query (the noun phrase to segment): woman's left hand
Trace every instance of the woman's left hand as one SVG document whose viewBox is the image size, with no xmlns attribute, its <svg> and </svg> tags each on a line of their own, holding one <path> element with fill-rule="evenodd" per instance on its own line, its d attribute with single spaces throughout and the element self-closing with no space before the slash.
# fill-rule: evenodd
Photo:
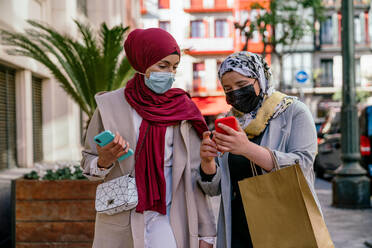
<svg viewBox="0 0 372 248">
<path fill-rule="evenodd" d="M 238 124 L 238 131 L 236 131 L 228 126 L 221 123 L 218 123 L 219 127 L 227 133 L 227 135 L 213 131 L 213 139 L 217 145 L 217 147 L 218 151 L 223 152 L 223 153 L 228 152 L 232 153 L 236 155 L 244 155 L 244 154 L 247 149 L 247 145 L 248 147 L 250 142 L 248 139 L 246 134 L 242 128 Z"/>
<path fill-rule="evenodd" d="M 213 245 L 206 242 L 202 240 L 199 240 L 199 248 L 213 248 Z"/>
</svg>

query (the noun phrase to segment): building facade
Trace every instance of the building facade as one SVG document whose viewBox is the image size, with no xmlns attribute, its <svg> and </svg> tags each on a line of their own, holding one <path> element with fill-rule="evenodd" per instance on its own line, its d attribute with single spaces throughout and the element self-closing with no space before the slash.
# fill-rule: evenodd
<svg viewBox="0 0 372 248">
<path fill-rule="evenodd" d="M 342 38 L 341 31 L 341 8 L 340 1 L 329 0 L 324 2 L 326 7 L 325 16 L 325 21 L 321 23 L 316 23 L 316 30 L 314 43 L 315 47 L 313 58 L 313 71 L 318 74 L 314 81 L 313 90 L 314 99 L 318 99 L 318 114 L 321 115 L 325 107 L 332 103 L 332 98 L 333 94 L 341 92 L 342 86 L 342 65 L 341 42 Z M 354 30 L 355 52 L 355 70 L 357 91 L 372 92 L 372 73 L 371 69 L 372 61 L 372 21 L 371 0 L 354 0 Z"/>
<path fill-rule="evenodd" d="M 254 18 L 260 14 L 260 10 L 251 9 L 251 3 L 258 2 L 265 8 L 269 6 L 269 1 L 263 0 L 190 0 L 183 1 L 169 0 L 141 0 L 141 23 L 143 28 L 159 27 L 169 31 L 176 39 L 181 46 L 183 53 L 175 85 L 190 92 L 194 100 L 200 108 L 203 115 L 208 116 L 216 115 L 229 109 L 223 98 L 224 94 L 217 77 L 218 66 L 225 57 L 233 52 L 242 50 L 246 39 L 234 27 L 234 23 L 243 24 L 245 20 Z M 332 102 L 332 96 L 341 90 L 342 80 L 341 61 L 341 24 L 340 1 L 324 1 L 326 8 L 326 20 L 319 24 L 312 19 L 312 10 L 306 10 L 302 15 L 314 23 L 316 32 L 307 34 L 292 46 L 283 48 L 285 52 L 283 60 L 283 75 L 285 90 L 288 94 L 298 95 L 310 108 L 315 117 L 321 117 L 323 108 L 329 106 L 328 102 Z M 355 0 L 356 76 L 357 85 L 361 90 L 370 92 L 372 80 L 370 67 L 372 53 L 371 46 L 372 31 L 371 0 Z M 273 84 L 277 86 L 280 78 L 277 59 L 268 50 L 266 59 L 272 64 L 273 74 Z M 257 53 L 262 53 L 263 44 L 258 33 L 254 33 L 253 38 L 248 43 L 248 50 Z M 302 73 L 307 75 L 307 80 L 303 81 L 295 79 Z"/>
<path fill-rule="evenodd" d="M 62 89 L 44 66 L 29 58 L 7 55 L 5 47 L 0 46 L 0 152 L 0 169 L 12 167 L 32 167 L 35 162 L 42 161 L 75 160 L 80 159 L 81 143 L 81 130 L 80 109 Z M 88 22 L 97 27 L 104 21 L 110 26 L 122 23 L 136 27 L 140 12 L 139 2 L 135 0 L 111 0 L 107 1 L 93 0 L 6 0 L 0 2 L 0 28 L 12 31 L 22 32 L 27 26 L 26 19 L 32 19 L 46 23 L 57 30 L 66 33 L 73 37 L 78 36 L 74 19 Z"/>
<path fill-rule="evenodd" d="M 141 23 L 144 28 L 157 27 L 163 28 L 172 34 L 177 41 L 183 53 L 181 59 L 174 86 L 182 88 L 189 92 L 205 116 L 214 115 L 229 110 L 224 100 L 223 91 L 217 77 L 217 71 L 219 65 L 225 57 L 234 51 L 234 39 L 235 33 L 233 25 L 234 21 L 234 0 L 188 0 L 184 1 L 170 0 L 142 0 L 142 14 Z"/>
<path fill-rule="evenodd" d="M 341 32 L 341 1 L 328 0 L 324 1 L 325 11 L 325 20 L 322 22 L 314 22 L 315 33 L 311 34 L 312 37 L 306 38 L 291 48 L 291 51 L 286 54 L 284 60 L 284 75 L 286 90 L 289 94 L 294 94 L 299 96 L 310 108 L 315 118 L 323 118 L 330 108 L 339 108 L 341 105 L 340 101 L 335 99 L 335 94 L 340 96 L 342 89 L 342 65 L 341 42 L 342 37 Z M 371 0 L 354 0 L 354 24 L 355 58 L 356 86 L 358 92 L 366 92 L 370 95 L 372 91 L 372 80 L 370 67 L 372 63 L 372 45 L 371 41 L 372 33 L 372 23 Z M 304 83 L 298 82 L 295 77 L 299 71 L 306 71 L 310 78 Z M 370 97 L 366 103 L 372 104 Z"/>
<path fill-rule="evenodd" d="M 82 125 L 80 109 L 62 89 L 56 80 L 44 66 L 29 58 L 8 55 L 4 46 L 0 45 L 0 204 L 0 247 L 10 247 L 11 214 L 10 193 L 10 180 L 20 175 L 25 171 L 19 168 L 32 168 L 36 162 L 51 162 L 61 160 L 79 160 L 81 156 L 81 141 Z M 110 26 L 120 24 L 129 25 L 133 28 L 137 27 L 140 16 L 140 6 L 137 0 L 19 0 L 1 0 L 0 5 L 0 28 L 10 31 L 23 32 L 27 26 L 26 19 L 36 20 L 46 23 L 58 31 L 66 33 L 73 37 L 78 37 L 74 19 L 90 23 L 96 28 L 104 21 Z"/>
<path fill-rule="evenodd" d="M 251 10 L 250 5 L 257 1 L 247 0 L 188 0 L 184 1 L 168 0 L 141 0 L 141 9 L 142 17 L 141 22 L 143 28 L 158 27 L 162 28 L 171 33 L 180 45 L 183 52 L 179 68 L 174 86 L 182 88 L 189 92 L 205 117 L 213 120 L 216 115 L 227 112 L 230 108 L 226 103 L 222 87 L 217 77 L 217 73 L 220 63 L 231 53 L 242 50 L 245 42 L 245 37 L 241 35 L 239 31 L 235 29 L 234 24 L 237 23 L 243 24 L 247 18 L 254 18 L 259 14 L 259 10 Z M 248 42 L 249 51 L 256 52 L 262 52 L 263 46 L 257 31 L 254 35 L 253 39 Z M 259 2 L 264 6 L 268 5 L 268 0 L 260 0 Z M 270 62 L 271 57 L 269 53 L 266 59 Z"/>
</svg>

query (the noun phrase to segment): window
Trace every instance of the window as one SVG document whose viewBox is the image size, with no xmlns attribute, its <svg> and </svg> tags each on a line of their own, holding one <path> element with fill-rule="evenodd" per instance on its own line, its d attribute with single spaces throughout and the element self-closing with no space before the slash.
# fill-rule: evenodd
<svg viewBox="0 0 372 248">
<path fill-rule="evenodd" d="M 226 8 L 227 4 L 227 1 L 225 0 L 215 0 L 215 8 Z"/>
<path fill-rule="evenodd" d="M 158 0 L 158 8 L 161 9 L 169 9 L 170 5 L 169 0 Z"/>
<path fill-rule="evenodd" d="M 355 78 L 356 86 L 361 86 L 361 71 L 360 58 L 356 59 L 355 60 Z"/>
<path fill-rule="evenodd" d="M 205 70 L 205 66 L 204 62 L 199 62 L 201 63 L 194 63 L 193 66 L 193 91 L 196 92 L 206 91 L 206 87 L 204 85 L 204 80 Z"/>
<path fill-rule="evenodd" d="M 203 8 L 203 0 L 190 0 L 190 2 L 191 8 L 195 8 L 198 9 Z"/>
<path fill-rule="evenodd" d="M 206 32 L 205 23 L 201 20 L 197 20 L 195 21 L 191 21 L 191 38 L 201 38 L 206 36 Z"/>
<path fill-rule="evenodd" d="M 359 16 L 355 16 L 354 19 L 354 31 L 355 43 L 357 44 L 359 44 L 363 43 L 362 27 L 361 18 L 360 20 Z"/>
<path fill-rule="evenodd" d="M 215 37 L 228 37 L 229 35 L 229 28 L 227 20 L 216 20 L 215 23 Z"/>
<path fill-rule="evenodd" d="M 321 62 L 321 67 L 322 71 L 321 78 L 320 86 L 323 87 L 332 87 L 333 85 L 333 60 L 331 59 L 322 59 Z"/>
<path fill-rule="evenodd" d="M 34 162 L 39 162 L 43 160 L 43 147 L 42 124 L 42 80 L 34 77 L 32 77 L 32 107 L 33 115 L 32 113 L 33 133 L 33 154 Z"/>
<path fill-rule="evenodd" d="M 16 112 L 15 79 L 15 71 L 5 67 L 0 66 L 0 169 L 2 169 L 16 166 Z"/>
<path fill-rule="evenodd" d="M 334 6 L 335 4 L 335 0 L 324 0 L 323 3 L 325 6 Z"/>
<path fill-rule="evenodd" d="M 170 32 L 170 21 L 159 21 L 159 28 L 160 28 L 168 32 Z"/>
<path fill-rule="evenodd" d="M 77 0 L 77 8 L 79 12 L 86 16 L 87 16 L 87 0 Z"/>
<path fill-rule="evenodd" d="M 289 88 L 296 88 L 300 87 L 303 88 L 307 88 L 312 86 L 310 73 L 312 70 L 312 54 L 310 53 L 305 53 L 299 52 L 301 53 L 295 53 L 289 54 L 283 57 L 283 73 L 284 87 Z M 309 78 L 303 83 L 299 83 L 296 79 L 297 74 L 301 71 L 305 71 L 308 75 Z"/>
<path fill-rule="evenodd" d="M 321 44 L 333 44 L 333 43 L 332 18 L 330 15 L 329 17 L 327 17 L 325 21 L 321 24 L 320 33 L 321 38 L 320 39 Z"/>
</svg>

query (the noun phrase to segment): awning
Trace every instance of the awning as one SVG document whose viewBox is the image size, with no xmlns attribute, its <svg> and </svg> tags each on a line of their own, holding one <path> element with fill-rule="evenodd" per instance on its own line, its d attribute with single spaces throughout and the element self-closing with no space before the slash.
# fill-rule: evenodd
<svg viewBox="0 0 372 248">
<path fill-rule="evenodd" d="M 219 114 L 228 112 L 230 110 L 231 106 L 226 103 L 226 101 L 225 96 L 209 96 L 207 97 L 192 97 L 192 99 L 195 103 L 203 115 L 217 115 Z"/>
</svg>

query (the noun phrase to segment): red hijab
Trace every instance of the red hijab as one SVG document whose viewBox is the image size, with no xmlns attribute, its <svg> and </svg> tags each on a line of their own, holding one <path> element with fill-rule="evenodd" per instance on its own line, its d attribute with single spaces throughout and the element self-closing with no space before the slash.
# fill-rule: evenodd
<svg viewBox="0 0 372 248">
<path fill-rule="evenodd" d="M 137 112 L 143 118 L 139 132 L 139 136 L 135 153 L 135 172 L 138 194 L 138 203 L 136 211 L 141 212 L 148 210 L 156 211 L 162 214 L 166 215 L 166 189 L 164 173 L 164 159 L 165 135 L 167 126 L 175 125 L 179 124 L 182 120 L 189 120 L 201 138 L 204 131 L 208 130 L 205 121 L 200 112 L 187 93 L 183 90 L 174 88 L 169 90 L 163 94 L 157 94 L 150 90 L 145 84 L 143 75 L 136 73 L 132 79 L 127 83 L 124 94 L 127 101 Z M 181 53 L 178 45 L 174 38 L 167 32 L 158 28 L 151 28 L 149 29 L 137 29 L 131 32 L 124 44 L 126 55 L 130 63 L 137 72 L 145 73 L 146 69 L 172 53 Z"/>
</svg>

